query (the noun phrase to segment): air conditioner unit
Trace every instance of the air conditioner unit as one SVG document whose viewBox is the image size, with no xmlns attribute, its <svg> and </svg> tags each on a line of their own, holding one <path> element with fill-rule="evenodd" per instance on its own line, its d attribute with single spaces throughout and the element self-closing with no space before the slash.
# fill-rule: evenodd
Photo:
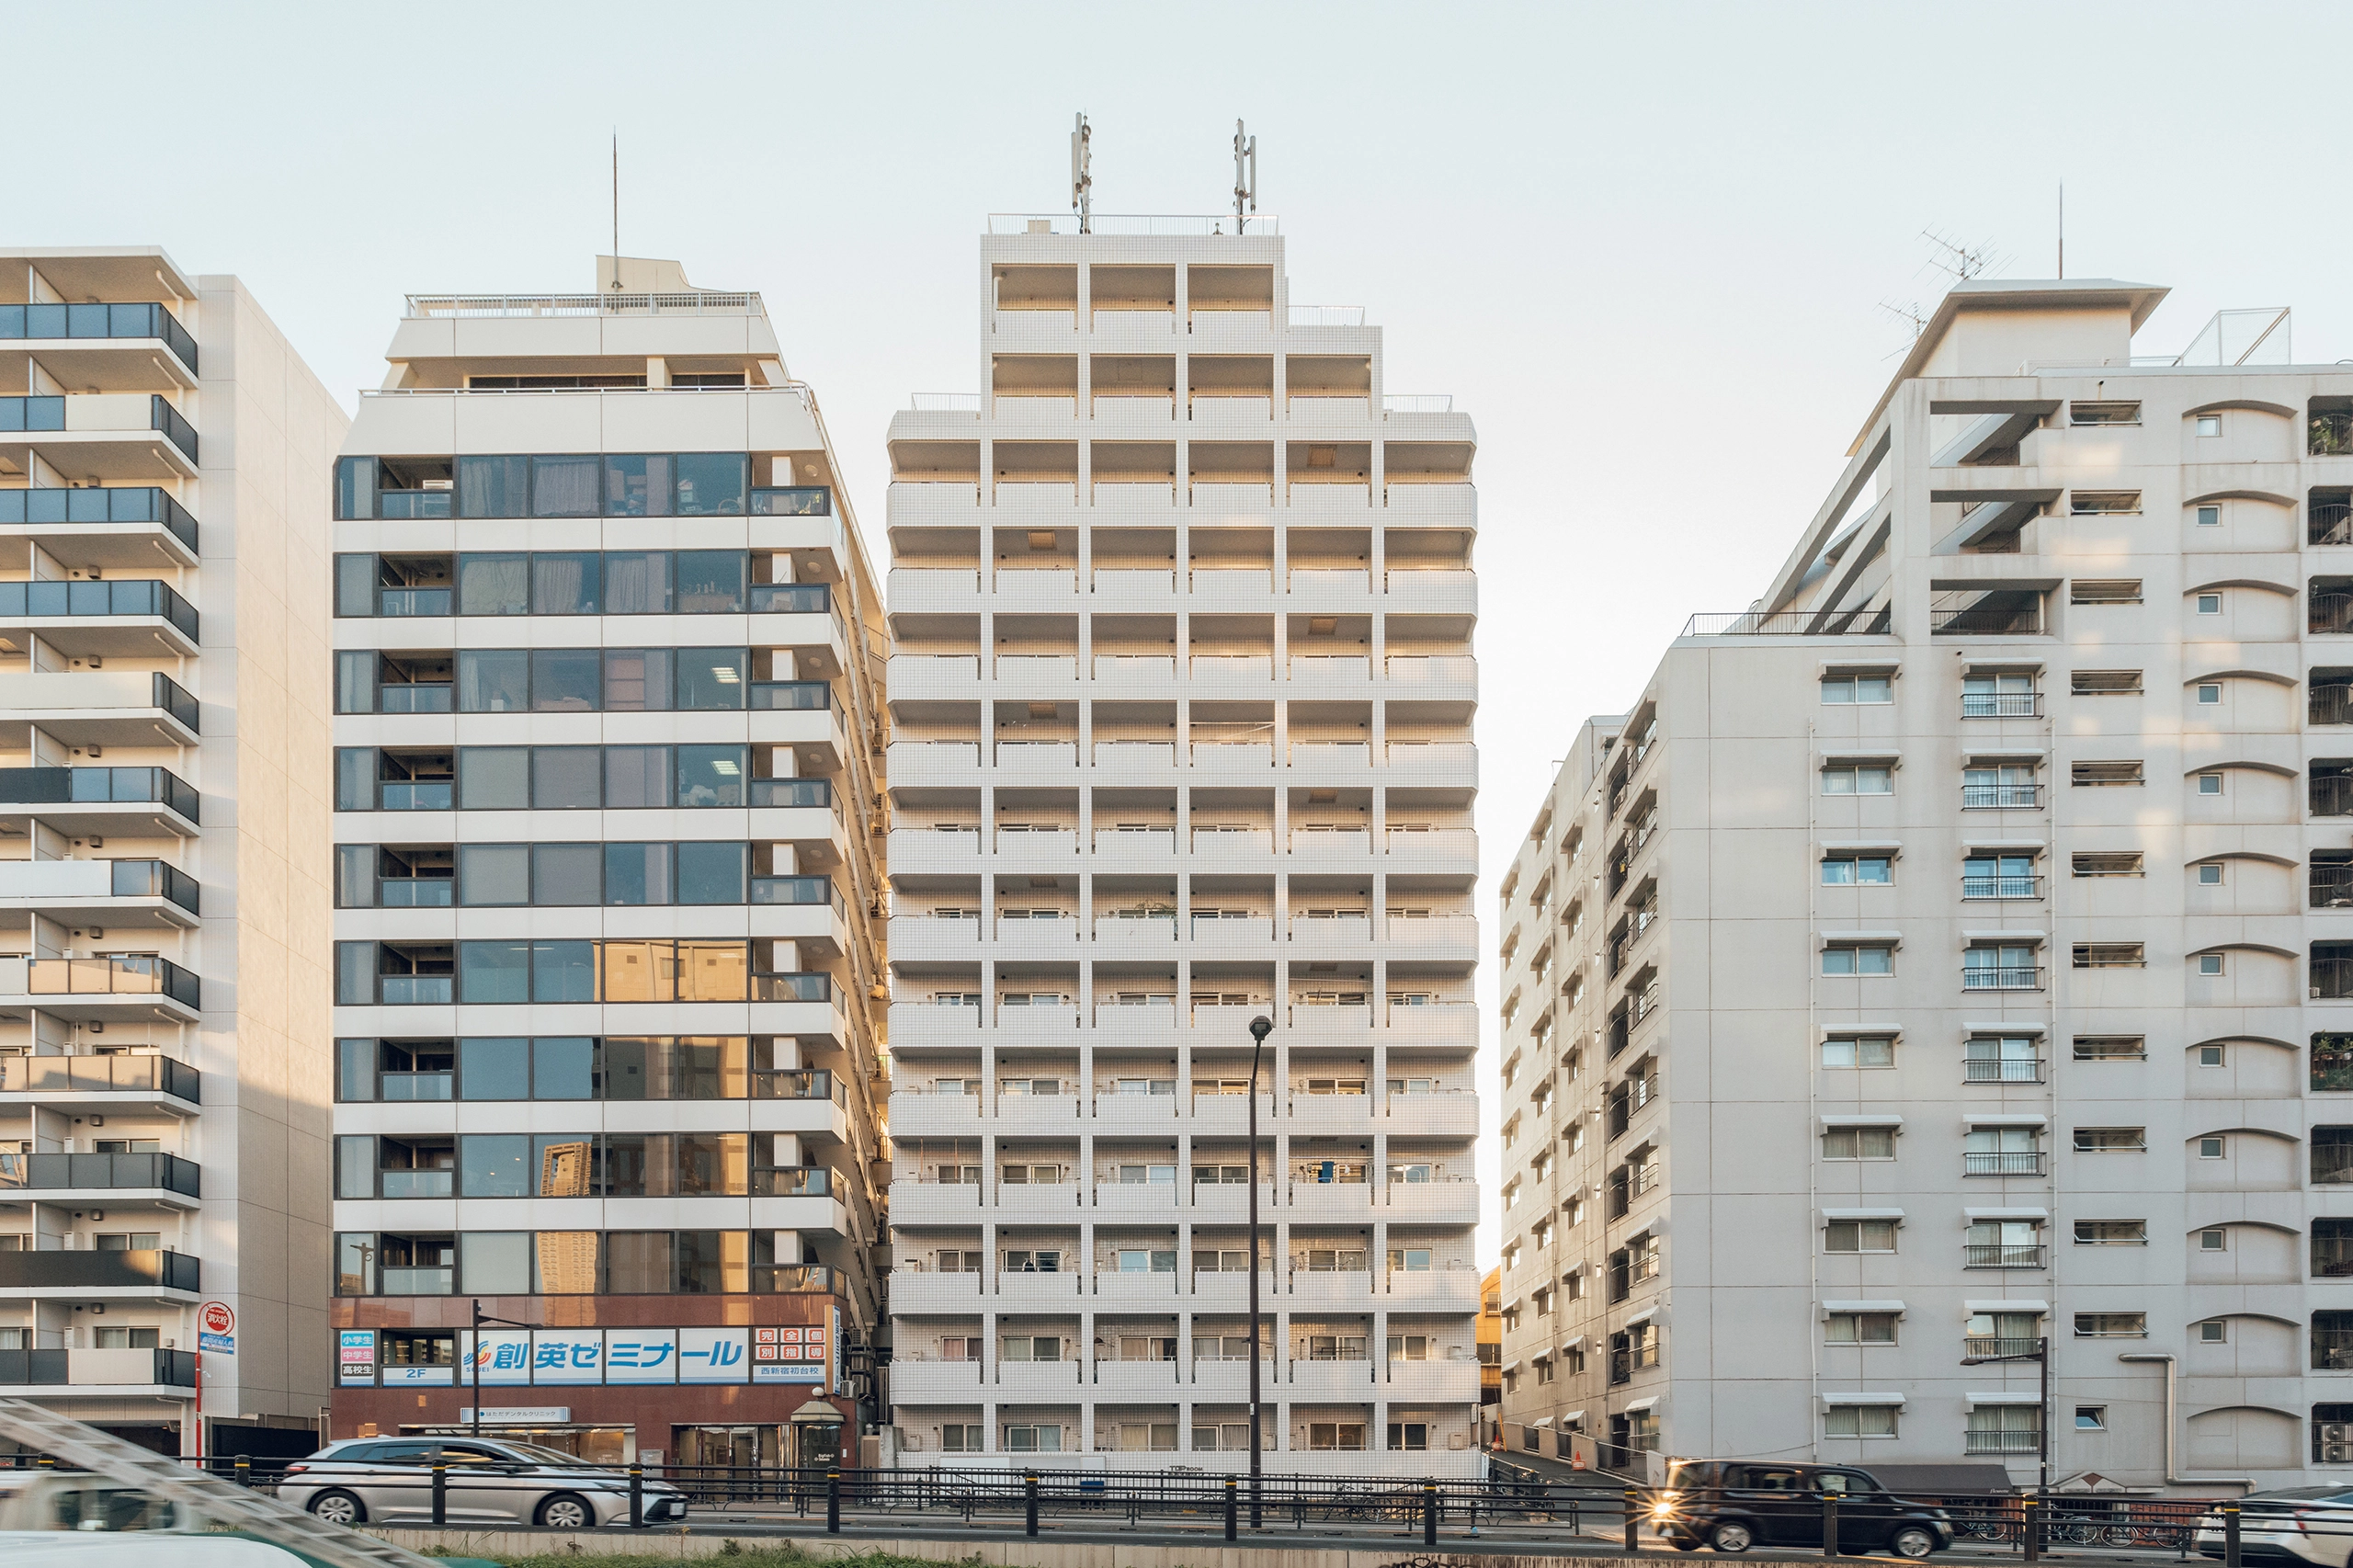
<svg viewBox="0 0 2353 1568">
<path fill-rule="evenodd" d="M 2353 1463 L 2353 1423 L 2321 1423 L 2318 1430 L 2322 1463 Z"/>
</svg>

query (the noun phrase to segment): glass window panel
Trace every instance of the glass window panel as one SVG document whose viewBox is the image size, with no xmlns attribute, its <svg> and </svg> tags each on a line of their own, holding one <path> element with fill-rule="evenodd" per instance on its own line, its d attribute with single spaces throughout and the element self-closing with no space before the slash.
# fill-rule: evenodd
<svg viewBox="0 0 2353 1568">
<path fill-rule="evenodd" d="M 544 906 L 585 906 L 602 903 L 601 884 L 602 853 L 596 844 L 542 844 L 532 847 L 532 903 Z"/>
<path fill-rule="evenodd" d="M 743 649 L 681 648 L 676 651 L 676 706 L 681 710 L 719 710 L 743 709 L 746 704 L 747 651 Z"/>
<path fill-rule="evenodd" d="M 376 1097 L 376 1064 L 378 1057 L 378 1042 L 371 1039 L 345 1038 L 337 1040 L 337 1096 L 340 1100 L 357 1102 L 373 1101 Z"/>
<path fill-rule="evenodd" d="M 335 656 L 335 713 L 355 714 L 374 712 L 376 705 L 376 678 L 380 655 L 372 650 L 361 651 L 339 651 Z"/>
<path fill-rule="evenodd" d="M 676 748 L 677 778 L 676 805 L 687 807 L 740 807 L 745 803 L 745 781 L 746 748 L 740 745 L 686 745 Z"/>
<path fill-rule="evenodd" d="M 522 845 L 467 845 L 459 846 L 459 899 L 461 905 L 475 907 L 519 906 L 530 903 L 529 847 Z"/>
<path fill-rule="evenodd" d="M 665 551 L 608 551 L 605 557 L 605 614 L 635 614 L 665 613 L 670 609 L 670 556 Z"/>
<path fill-rule="evenodd" d="M 586 1134 L 539 1135 L 533 1139 L 536 1167 L 536 1195 L 540 1197 L 594 1197 L 594 1137 Z"/>
<path fill-rule="evenodd" d="M 338 460 L 336 467 L 336 501 L 335 515 L 338 519 L 372 519 L 376 517 L 378 460 L 373 457 L 348 457 Z"/>
<path fill-rule="evenodd" d="M 375 1004 L 376 943 L 353 941 L 336 943 L 336 1004 L 343 1006 L 367 1006 Z"/>
<path fill-rule="evenodd" d="M 595 943 L 589 940 L 541 941 L 533 946 L 532 981 L 533 1001 L 540 1003 L 584 1003 L 596 1001 Z"/>
<path fill-rule="evenodd" d="M 519 942 L 466 941 L 458 944 L 459 988 L 460 1001 L 471 1004 L 523 1003 L 529 1001 L 529 945 Z"/>
<path fill-rule="evenodd" d="M 668 941 L 635 941 L 608 940 L 601 944 L 602 984 L 600 994 L 606 1003 L 676 1000 L 673 944 Z"/>
<path fill-rule="evenodd" d="M 654 1039 L 608 1038 L 599 1042 L 599 1097 L 608 1101 L 637 1101 L 657 1096 L 647 1088 L 667 1042 Z"/>
<path fill-rule="evenodd" d="M 740 515 L 745 511 L 748 479 L 748 456 L 741 453 L 685 453 L 674 458 L 676 513 L 684 516 Z"/>
<path fill-rule="evenodd" d="M 748 846 L 741 843 L 688 843 L 676 845 L 677 903 L 684 904 L 739 904 L 745 902 Z"/>
<path fill-rule="evenodd" d="M 457 457 L 456 478 L 459 516 L 465 517 L 526 517 L 529 459 L 521 455 Z"/>
<path fill-rule="evenodd" d="M 336 1236 L 336 1294 L 347 1296 L 372 1294 L 374 1282 L 373 1264 L 376 1253 L 376 1235 L 369 1233 L 343 1233 Z"/>
<path fill-rule="evenodd" d="M 336 750 L 336 793 L 335 809 L 339 811 L 372 811 L 376 804 L 376 777 L 377 756 L 374 747 L 347 747 Z"/>
<path fill-rule="evenodd" d="M 597 710 L 602 698 L 601 655 L 596 649 L 543 649 L 530 651 L 532 709 L 539 711 L 586 712 Z"/>
<path fill-rule="evenodd" d="M 602 1288 L 600 1266 L 604 1250 L 602 1238 L 597 1232 L 540 1232 L 535 1235 L 536 1273 L 539 1293 L 553 1295 L 585 1295 L 597 1293 Z"/>
<path fill-rule="evenodd" d="M 669 807 L 673 801 L 672 756 L 668 746 L 608 746 L 604 755 L 608 809 L 653 808 Z"/>
<path fill-rule="evenodd" d="M 693 1100 L 738 1099 L 747 1096 L 748 1040 L 743 1037 L 690 1037 L 675 1040 L 671 1053 L 671 1097 Z"/>
<path fill-rule="evenodd" d="M 376 1197 L 376 1139 L 372 1136 L 347 1136 L 336 1138 L 337 1198 L 342 1199 L 363 1199 Z"/>
<path fill-rule="evenodd" d="M 531 515 L 537 517 L 598 516 L 602 472 L 602 460 L 594 456 L 536 456 L 532 458 Z"/>
<path fill-rule="evenodd" d="M 681 1231 L 676 1236 L 676 1289 L 679 1293 L 722 1294 L 746 1294 L 750 1290 L 748 1233 L 741 1231 Z"/>
<path fill-rule="evenodd" d="M 459 755 L 460 805 L 465 810 L 525 809 L 530 804 L 529 789 L 529 752 L 525 748 L 462 747 Z"/>
<path fill-rule="evenodd" d="M 609 711 L 658 711 L 670 710 L 673 686 L 671 649 L 614 649 L 604 653 L 604 703 Z"/>
<path fill-rule="evenodd" d="M 678 942 L 678 1001 L 744 1001 L 748 999 L 748 945 L 744 942 Z"/>
<path fill-rule="evenodd" d="M 529 613 L 528 556 L 518 553 L 469 553 L 458 557 L 457 614 L 463 616 L 506 616 Z"/>
<path fill-rule="evenodd" d="M 745 553 L 735 551 L 681 551 L 675 555 L 675 610 L 679 613 L 741 613 L 745 608 L 747 568 Z"/>
<path fill-rule="evenodd" d="M 335 557 L 335 614 L 340 617 L 369 617 L 375 613 L 377 588 L 377 560 L 372 554 L 340 554 Z"/>
<path fill-rule="evenodd" d="M 614 905 L 660 905 L 673 903 L 671 869 L 672 846 L 665 843 L 620 843 L 605 845 L 606 901 Z"/>
<path fill-rule="evenodd" d="M 666 1294 L 672 1292 L 672 1236 L 668 1232 L 615 1232 L 606 1237 L 608 1258 L 608 1292 L 614 1294 Z"/>
<path fill-rule="evenodd" d="M 540 615 L 592 615 L 599 612 L 600 554 L 593 551 L 575 552 L 539 552 L 530 557 L 532 613 Z"/>
<path fill-rule="evenodd" d="M 522 1100 L 531 1097 L 529 1073 L 528 1041 L 520 1038 L 470 1038 L 460 1041 L 460 1097 L 470 1100 Z"/>
<path fill-rule="evenodd" d="M 335 901 L 338 907 L 372 907 L 376 902 L 376 870 L 380 851 L 375 844 L 338 845 L 335 848 Z"/>
<path fill-rule="evenodd" d="M 472 1198 L 516 1198 L 531 1196 L 531 1139 L 529 1133 L 467 1134 L 460 1138 L 460 1196 Z"/>
<path fill-rule="evenodd" d="M 529 653 L 522 649 L 461 650 L 458 654 L 458 708 L 461 712 L 521 712 L 529 710 Z"/>
<path fill-rule="evenodd" d="M 604 514 L 608 517 L 638 517 L 668 515 L 674 483 L 668 456 L 607 454 L 603 460 L 605 479 Z"/>
<path fill-rule="evenodd" d="M 532 1040 L 533 1097 L 544 1100 L 587 1100 L 594 1096 L 594 1041 L 586 1037 L 542 1037 Z"/>
<path fill-rule="evenodd" d="M 518 1295 L 531 1293 L 531 1233 L 527 1232 L 464 1232 L 459 1235 L 461 1289 L 469 1293 Z"/>
<path fill-rule="evenodd" d="M 597 747 L 534 747 L 532 804 L 539 809 L 596 809 L 600 803 L 601 760 Z"/>
</svg>

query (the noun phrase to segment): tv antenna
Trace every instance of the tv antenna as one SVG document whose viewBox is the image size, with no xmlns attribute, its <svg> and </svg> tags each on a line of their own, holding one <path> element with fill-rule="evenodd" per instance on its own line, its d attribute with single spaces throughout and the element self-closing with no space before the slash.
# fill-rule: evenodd
<svg viewBox="0 0 2353 1568">
<path fill-rule="evenodd" d="M 1235 168 L 1235 186 L 1233 193 L 1237 219 L 1237 234 L 1243 233 L 1246 223 L 1245 211 L 1255 212 L 1256 204 L 1256 147 L 1255 136 L 1245 136 L 1244 121 L 1238 118 L 1233 144 Z"/>
<path fill-rule="evenodd" d="M 1929 318 L 1917 301 L 1879 301 L 1878 308 L 1889 313 L 1908 325 L 1915 341 L 1923 333 Z"/>
<path fill-rule="evenodd" d="M 613 271 L 611 289 L 618 292 L 620 289 L 620 256 L 618 236 L 619 171 L 618 165 L 618 131 L 615 126 L 612 137 L 612 203 Z"/>
<path fill-rule="evenodd" d="M 1947 274 L 1959 282 L 1967 282 L 2006 263 L 2008 258 L 1993 250 L 1990 241 L 1971 245 L 1932 230 L 1923 230 L 1920 236 L 1930 244 L 1931 253 L 1926 265 Z"/>
<path fill-rule="evenodd" d="M 1079 215 L 1079 233 L 1091 233 L 1091 131 L 1083 110 L 1076 115 L 1071 139 L 1071 177 L 1072 207 Z"/>
</svg>

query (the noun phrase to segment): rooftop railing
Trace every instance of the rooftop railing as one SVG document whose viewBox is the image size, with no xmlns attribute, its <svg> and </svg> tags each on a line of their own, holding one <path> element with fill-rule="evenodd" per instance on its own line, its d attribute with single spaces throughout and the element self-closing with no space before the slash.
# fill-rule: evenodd
<svg viewBox="0 0 2353 1568">
<path fill-rule="evenodd" d="M 1280 232 L 1279 216 L 1252 214 L 1239 220 L 1233 214 L 1092 214 L 1087 221 L 1088 233 L 1105 236 L 1168 237 L 1227 234 L 1275 235 Z M 1080 233 L 1080 217 L 1074 213 L 989 213 L 987 233 L 994 236 L 1029 234 L 1075 235 Z"/>
<path fill-rule="evenodd" d="M 457 317 L 561 317 L 672 314 L 708 315 L 764 315 L 760 296 L 756 292 L 692 291 L 665 293 L 631 293 L 617 291 L 578 294 L 408 296 L 406 314 L 411 319 Z"/>
<path fill-rule="evenodd" d="M 1888 606 L 1874 609 L 1806 610 L 1766 612 L 1751 611 L 1724 614 L 1694 614 L 1687 622 L 1682 636 L 1803 636 L 1888 634 L 1892 629 L 1892 610 Z"/>
</svg>

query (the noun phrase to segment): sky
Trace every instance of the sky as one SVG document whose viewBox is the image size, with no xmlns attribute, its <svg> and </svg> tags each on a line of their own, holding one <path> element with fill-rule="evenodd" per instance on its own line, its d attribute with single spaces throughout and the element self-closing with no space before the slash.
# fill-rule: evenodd
<svg viewBox="0 0 2353 1568">
<path fill-rule="evenodd" d="M 517 0 L 370 6 L 0 2 L 17 154 L 0 209 L 0 244 L 161 244 L 185 269 L 237 273 L 337 394 L 376 384 L 404 293 L 586 290 L 613 229 L 611 138 L 619 134 L 621 250 L 681 260 L 698 286 L 760 290 L 795 374 L 815 386 L 878 568 L 884 562 L 885 429 L 910 394 L 980 386 L 977 244 L 987 213 L 1065 211 L 1072 115 L 1091 117 L 1097 212 L 1211 213 L 1229 205 L 1233 120 L 1258 137 L 1261 212 L 1280 215 L 1295 303 L 1362 304 L 1384 329 L 1390 392 L 1450 393 L 1479 432 L 1483 911 L 1582 718 L 1624 709 L 1688 615 L 1745 608 L 1819 504 L 1911 334 L 1896 309 L 1942 294 L 1925 230 L 1993 253 L 1992 277 L 2051 277 L 2064 181 L 2067 273 L 2170 286 L 2139 351 L 2177 351 L 2218 308 L 2290 305 L 2299 360 L 2353 358 L 2352 210 L 2335 166 L 2353 7 L 2288 3 L 1871 5 L 1324 4 L 699 4 L 684 9 Z"/>
</svg>

